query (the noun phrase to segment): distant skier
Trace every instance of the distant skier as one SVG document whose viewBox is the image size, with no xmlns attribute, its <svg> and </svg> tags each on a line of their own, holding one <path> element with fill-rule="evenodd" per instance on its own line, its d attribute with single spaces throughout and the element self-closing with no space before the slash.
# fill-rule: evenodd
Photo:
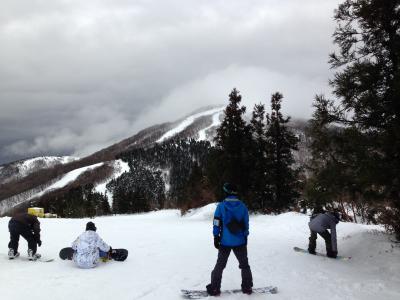
<svg viewBox="0 0 400 300">
<path fill-rule="evenodd" d="M 91 268 L 96 267 L 99 262 L 100 258 L 108 258 L 112 248 L 104 242 L 96 232 L 97 228 L 93 222 L 88 222 L 86 225 L 86 231 L 81 234 L 72 244 L 72 248 L 75 252 L 73 258 L 78 267 L 85 268 Z"/>
<path fill-rule="evenodd" d="M 22 236 L 28 243 L 28 256 L 29 260 L 35 260 L 41 257 L 41 255 L 37 253 L 37 246 L 41 246 L 42 243 L 40 237 L 40 223 L 37 217 L 33 215 L 26 213 L 20 213 L 13 216 L 10 220 L 8 226 L 10 234 L 10 241 L 8 245 L 9 249 L 8 254 L 9 259 L 14 259 L 20 255 L 18 251 L 19 241 L 19 237 Z"/>
<path fill-rule="evenodd" d="M 316 250 L 317 233 L 325 240 L 327 256 L 332 258 L 336 258 L 338 253 L 337 247 L 337 243 L 336 226 L 340 220 L 340 214 L 337 212 L 327 212 L 325 213 L 321 213 L 311 217 L 311 221 L 309 222 L 309 226 L 311 233 L 309 240 L 308 252 L 311 254 L 316 254 Z M 329 233 L 328 228 L 330 231 Z"/>
<path fill-rule="evenodd" d="M 214 214 L 213 228 L 214 242 L 214 246 L 219 250 L 216 264 L 211 274 L 211 283 L 206 286 L 207 291 L 209 295 L 216 296 L 220 294 L 220 290 L 223 270 L 226 266 L 229 255 L 232 249 L 239 262 L 239 267 L 241 270 L 242 282 L 241 286 L 243 294 L 251 294 L 253 285 L 251 269 L 248 263 L 247 250 L 247 238 L 249 234 L 249 217 L 248 210 L 244 203 L 238 199 L 236 187 L 232 184 L 226 183 L 222 186 L 227 198 L 223 201 L 219 203 Z"/>
</svg>

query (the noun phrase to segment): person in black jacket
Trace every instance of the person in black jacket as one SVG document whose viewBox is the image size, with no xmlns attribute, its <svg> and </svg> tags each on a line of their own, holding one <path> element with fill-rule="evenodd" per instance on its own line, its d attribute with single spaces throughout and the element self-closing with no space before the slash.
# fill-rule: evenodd
<svg viewBox="0 0 400 300">
<path fill-rule="evenodd" d="M 29 260 L 35 260 L 41 257 L 41 255 L 37 253 L 37 246 L 41 246 L 42 243 L 40 237 L 40 223 L 37 217 L 33 215 L 26 213 L 20 213 L 13 216 L 10 220 L 8 226 L 10 234 L 10 241 L 8 245 L 9 249 L 8 255 L 9 259 L 13 259 L 19 256 L 18 248 L 19 242 L 19 237 L 22 236 L 28 243 L 28 256 Z"/>
</svg>

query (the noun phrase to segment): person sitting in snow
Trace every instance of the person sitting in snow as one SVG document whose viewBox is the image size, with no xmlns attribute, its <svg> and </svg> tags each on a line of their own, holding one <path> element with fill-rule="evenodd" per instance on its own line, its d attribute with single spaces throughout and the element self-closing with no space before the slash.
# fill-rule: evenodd
<svg viewBox="0 0 400 300">
<path fill-rule="evenodd" d="M 112 249 L 109 245 L 104 242 L 96 232 L 97 228 L 93 222 L 88 222 L 86 225 L 86 231 L 84 232 L 73 242 L 72 247 L 75 252 L 73 256 L 73 259 L 77 266 L 83 268 L 91 268 L 96 267 L 99 262 L 100 258 L 108 258 L 110 253 Z"/>
<path fill-rule="evenodd" d="M 316 250 L 317 233 L 325 240 L 327 256 L 331 258 L 336 258 L 338 253 L 337 246 L 336 226 L 340 220 L 340 214 L 337 212 L 327 212 L 325 213 L 321 213 L 311 217 L 309 224 L 309 226 L 311 233 L 309 240 L 308 252 L 311 254 L 316 254 Z M 329 233 L 328 228 L 330 231 Z"/>
<path fill-rule="evenodd" d="M 40 223 L 37 217 L 33 215 L 26 213 L 20 213 L 13 216 L 10 220 L 8 226 L 10 234 L 10 241 L 8 245 L 9 250 L 8 255 L 9 259 L 13 259 L 19 256 L 18 248 L 19 244 L 19 237 L 22 236 L 28 243 L 28 256 L 29 260 L 35 260 L 41 257 L 41 255 L 37 253 L 37 246 L 41 246 L 42 243 L 40 237 Z"/>
<path fill-rule="evenodd" d="M 244 294 L 251 294 L 253 285 L 251 269 L 248 263 L 247 250 L 247 238 L 249 234 L 249 217 L 248 210 L 244 203 L 238 199 L 236 187 L 232 184 L 226 183 L 222 186 L 227 198 L 219 203 L 215 211 L 213 223 L 214 246 L 218 249 L 218 256 L 216 264 L 211 274 L 211 283 L 206 286 L 207 291 L 209 295 L 215 296 L 220 294 L 220 290 L 223 270 L 226 266 L 229 255 L 232 249 L 239 262 L 239 268 L 241 269 L 242 283 L 241 287 Z"/>
</svg>

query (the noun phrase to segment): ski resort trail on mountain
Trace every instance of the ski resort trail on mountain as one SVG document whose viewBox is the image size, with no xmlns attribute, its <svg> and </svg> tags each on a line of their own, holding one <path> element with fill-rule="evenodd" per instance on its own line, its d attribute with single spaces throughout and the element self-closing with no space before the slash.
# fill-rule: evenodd
<svg viewBox="0 0 400 300">
<path fill-rule="evenodd" d="M 219 107 L 221 108 L 216 108 L 196 114 L 190 116 L 185 119 L 175 127 L 167 132 L 160 138 L 157 141 L 157 143 L 160 143 L 182 131 L 190 125 L 198 118 L 203 117 L 201 116 L 213 115 L 222 113 L 223 109 L 223 108 Z"/>
<path fill-rule="evenodd" d="M 30 262 L 25 259 L 27 248 L 26 240 L 21 239 L 19 250 L 22 256 L 12 261 L 7 259 L 7 244 L 9 237 L 7 226 L 9 218 L 0 218 L 0 237 L 3 247 L 0 251 L 0 283 L 2 299 L 22 300 L 27 299 L 105 299 L 131 300 L 136 299 L 181 299 L 180 289 L 204 289 L 210 278 L 210 273 L 216 262 L 217 252 L 213 245 L 212 230 L 212 219 L 215 203 L 181 216 L 179 210 L 166 210 L 144 214 L 101 217 L 90 220 L 96 223 L 97 231 L 105 241 L 115 248 L 125 248 L 129 250 L 129 258 L 124 262 L 107 262 L 94 269 L 78 269 L 71 261 L 61 261 L 58 257 L 59 249 L 70 246 L 77 236 L 84 231 L 87 219 L 41 219 L 43 244 L 39 251 L 44 257 L 52 257 L 56 260 L 50 263 Z M 400 299 L 400 246 L 390 242 L 382 227 L 341 222 L 337 227 L 339 254 L 353 257 L 348 261 L 341 261 L 294 252 L 293 246 L 307 247 L 309 232 L 307 224 L 310 218 L 304 214 L 287 213 L 275 216 L 261 215 L 251 216 L 248 252 L 254 279 L 254 287 L 273 285 L 278 287 L 278 295 L 246 295 L 222 296 L 217 299 L 298 299 L 339 300 L 360 299 L 364 300 L 381 299 L 389 300 Z M 240 270 L 232 253 L 223 276 L 222 289 L 240 288 Z M 319 239 L 317 251 L 325 253 L 323 240 Z"/>
</svg>

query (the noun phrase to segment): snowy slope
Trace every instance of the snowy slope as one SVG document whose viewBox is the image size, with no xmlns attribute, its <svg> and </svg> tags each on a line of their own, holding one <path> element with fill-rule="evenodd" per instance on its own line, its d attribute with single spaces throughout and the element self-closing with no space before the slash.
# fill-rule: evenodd
<svg viewBox="0 0 400 300">
<path fill-rule="evenodd" d="M 112 247 L 125 247 L 131 252 L 126 262 L 110 262 L 90 270 L 77 269 L 71 262 L 58 260 L 51 263 L 29 262 L 24 259 L 27 247 L 23 239 L 20 248 L 22 257 L 14 261 L 6 260 L 7 223 L 9 218 L 0 218 L 0 239 L 4 245 L 0 249 L 0 282 L 2 299 L 24 300 L 63 299 L 129 300 L 138 299 L 181 299 L 178 291 L 182 288 L 202 289 L 208 282 L 217 257 L 217 252 L 213 246 L 211 228 L 214 205 L 210 205 L 180 218 L 178 210 L 167 210 L 137 215 L 103 217 L 94 219 L 99 233 Z M 344 300 L 400 299 L 400 248 L 388 242 L 388 236 L 382 233 L 382 227 L 342 223 L 338 224 L 338 245 L 340 254 L 353 256 L 350 261 L 337 261 L 326 258 L 297 253 L 292 250 L 293 246 L 306 247 L 308 241 L 307 216 L 295 213 L 289 213 L 276 216 L 252 216 L 250 220 L 249 259 L 253 274 L 255 286 L 276 285 L 279 289 L 279 294 L 262 296 L 252 295 L 222 296 L 217 299 L 255 299 Z M 69 245 L 83 229 L 88 219 L 41 219 L 43 245 L 39 250 L 44 255 L 57 258 L 59 249 Z M 223 276 L 222 289 L 240 288 L 240 274 L 235 257 L 231 255 Z M 324 246 L 319 238 L 318 251 L 324 251 Z"/>
<path fill-rule="evenodd" d="M 65 164 L 76 160 L 80 158 L 69 156 L 43 156 L 17 161 L 0 167 L 0 183 L 5 183 L 15 179 L 20 179 L 27 176 L 32 173 L 42 169 L 49 168 L 59 164 Z"/>
<path fill-rule="evenodd" d="M 25 176 L 32 172 L 38 164 L 43 164 L 47 166 L 48 167 L 52 166 L 56 164 L 65 164 L 73 161 L 78 159 L 79 158 L 69 156 L 57 157 L 50 157 L 46 156 L 48 157 L 38 157 L 22 161 L 20 165 L 19 164 L 20 172 L 21 176 Z"/>
<path fill-rule="evenodd" d="M 48 192 L 54 190 L 59 189 L 64 187 L 75 180 L 82 174 L 87 171 L 90 170 L 94 169 L 103 165 L 105 163 L 98 163 L 93 165 L 92 165 L 73 170 L 65 174 L 62 178 L 51 185 L 41 192 L 34 195 L 31 198 L 39 197 Z"/>
<path fill-rule="evenodd" d="M 7 214 L 14 207 L 31 200 L 36 199 L 48 192 L 65 186 L 73 181 L 87 169 L 81 167 L 85 165 L 85 157 L 80 162 L 76 163 L 76 169 L 64 175 L 63 179 L 56 178 L 52 178 L 46 182 L 39 181 L 41 177 L 35 177 L 37 182 L 32 181 L 28 182 L 28 189 L 25 182 L 21 187 L 25 188 L 19 191 L 13 187 L 13 194 L 6 194 L 1 196 L 0 205 L 0 215 Z M 176 136 L 182 135 L 186 138 L 191 137 L 200 140 L 212 140 L 216 128 L 220 123 L 220 118 L 224 111 L 224 107 L 216 107 L 212 108 L 208 107 L 196 112 L 182 120 L 175 123 L 174 127 L 166 132 L 160 137 L 157 141 L 158 143 Z M 38 157 L 36 158 L 16 162 L 6 165 L 0 166 L 0 184 L 5 184 L 13 179 L 22 179 L 23 177 L 45 168 L 50 168 L 58 164 L 64 164 L 78 159 L 74 157 Z M 98 157 L 105 156 L 107 165 L 111 164 L 109 160 L 126 150 L 131 145 L 133 140 L 146 140 L 149 146 L 160 136 L 158 130 L 152 131 L 150 127 L 149 131 L 144 130 L 143 133 L 125 140 L 102 150 L 103 154 L 97 153 L 88 161 L 98 161 Z M 98 183 L 94 182 L 96 191 L 103 194 L 108 192 L 105 187 L 109 181 L 119 176 L 124 172 L 129 170 L 128 165 L 120 161 L 114 161 L 113 166 L 115 170 L 113 174 L 109 177 L 102 178 L 103 182 Z M 169 170 L 161 170 L 166 183 L 166 191 L 169 191 Z M 110 193 L 107 198 L 112 202 L 112 196 Z"/>
<path fill-rule="evenodd" d="M 207 130 L 208 132 L 211 128 L 218 127 L 220 124 L 221 123 L 220 118 L 223 113 L 223 110 L 220 110 L 212 115 L 212 124 L 209 126 L 199 131 L 198 135 L 199 135 L 198 139 L 197 139 L 198 141 L 207 140 L 208 135 L 207 134 Z"/>
<path fill-rule="evenodd" d="M 9 198 L 3 199 L 0 203 L 0 215 L 4 215 L 12 209 L 17 206 L 32 200 L 54 190 L 59 189 L 64 187 L 78 178 L 82 174 L 87 171 L 99 167 L 105 163 L 100 163 L 76 169 L 65 174 L 59 178 L 55 178 L 54 180 L 50 181 L 44 185 L 35 188 L 16 195 Z"/>
<path fill-rule="evenodd" d="M 204 111 L 190 116 L 185 119 L 172 129 L 168 131 L 160 138 L 155 142 L 160 143 L 176 135 L 184 130 L 189 126 L 197 119 L 201 117 L 206 116 L 218 114 L 222 113 L 224 109 L 224 107 L 217 107 L 219 108 L 214 108 L 210 110 Z"/>
</svg>

